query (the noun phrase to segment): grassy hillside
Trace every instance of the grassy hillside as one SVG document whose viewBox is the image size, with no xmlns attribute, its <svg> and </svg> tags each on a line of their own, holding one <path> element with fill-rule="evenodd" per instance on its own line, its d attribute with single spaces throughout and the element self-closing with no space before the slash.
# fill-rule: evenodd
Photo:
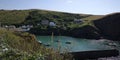
<svg viewBox="0 0 120 60">
<path fill-rule="evenodd" d="M 26 32 L 17 32 L 9 31 L 4 29 L 0 29 L 0 60 L 68 60 L 66 59 L 70 60 L 71 58 L 69 54 L 61 55 L 60 54 L 58 51 L 53 51 L 55 50 L 46 48 L 38 43 L 34 35 L 30 34 Z M 68 57 L 69 55 L 69 59 Z"/>
<path fill-rule="evenodd" d="M 23 22 L 28 15 L 28 12 L 30 11 L 23 10 L 25 11 L 19 10 L 0 10 L 0 22 L 4 24 L 17 24 Z"/>
<path fill-rule="evenodd" d="M 85 20 L 89 20 L 88 21 L 92 20 L 96 20 L 102 18 L 104 16 L 102 15 L 93 15 L 89 16 L 81 19 Z"/>
<path fill-rule="evenodd" d="M 29 19 L 26 19 L 30 17 L 30 14 L 36 14 L 36 16 L 38 19 L 38 21 L 42 20 L 47 19 L 51 20 L 57 23 L 58 22 L 62 21 L 69 22 L 67 21 L 72 21 L 75 19 L 73 18 L 88 20 L 93 20 L 101 17 L 103 16 L 95 15 L 81 14 L 76 14 L 68 13 L 60 12 L 50 11 L 42 10 L 33 9 L 29 10 L 0 10 L 0 22 L 4 24 L 9 24 L 7 25 L 12 24 L 18 24 L 22 23 L 27 20 Z"/>
</svg>

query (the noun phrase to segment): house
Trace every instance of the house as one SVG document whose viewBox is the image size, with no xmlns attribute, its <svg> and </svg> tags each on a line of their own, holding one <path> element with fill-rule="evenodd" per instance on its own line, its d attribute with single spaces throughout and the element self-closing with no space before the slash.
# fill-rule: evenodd
<svg viewBox="0 0 120 60">
<path fill-rule="evenodd" d="M 38 27 L 40 24 L 41 23 L 37 23 Z"/>
<path fill-rule="evenodd" d="M 42 20 L 41 23 L 43 25 L 49 25 L 49 21 L 47 20 Z"/>
<path fill-rule="evenodd" d="M 28 25 L 25 27 L 29 28 L 33 28 L 33 25 Z"/>
<path fill-rule="evenodd" d="M 24 25 L 22 26 L 20 27 L 22 28 L 33 28 L 33 25 Z"/>
<path fill-rule="evenodd" d="M 20 27 L 22 29 L 19 31 L 29 31 L 32 27 L 33 29 L 33 25 L 24 25 Z"/>
<path fill-rule="evenodd" d="M 74 23 L 79 24 L 80 23 L 82 23 L 85 22 L 81 19 L 74 19 Z"/>
<path fill-rule="evenodd" d="M 3 28 L 7 28 L 9 26 L 7 25 L 3 25 Z"/>
<path fill-rule="evenodd" d="M 23 25 L 22 24 L 21 28 L 27 28 L 27 26 Z"/>
<path fill-rule="evenodd" d="M 7 27 L 10 29 L 15 29 L 17 27 L 13 25 L 11 25 Z"/>
<path fill-rule="evenodd" d="M 16 29 L 16 26 L 12 25 L 8 26 L 9 25 L 5 25 L 2 27 L 8 30 L 12 30 Z"/>
<path fill-rule="evenodd" d="M 56 26 L 56 23 L 55 22 L 51 22 L 50 21 L 49 26 Z"/>
</svg>

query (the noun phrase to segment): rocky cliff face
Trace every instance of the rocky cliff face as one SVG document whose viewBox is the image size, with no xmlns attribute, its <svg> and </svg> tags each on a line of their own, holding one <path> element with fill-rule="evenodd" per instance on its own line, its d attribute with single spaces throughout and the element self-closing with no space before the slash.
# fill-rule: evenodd
<svg viewBox="0 0 120 60">
<path fill-rule="evenodd" d="M 99 31 L 99 35 L 100 33 L 102 37 L 107 39 L 116 40 L 120 40 L 120 13 L 113 13 L 115 14 L 111 14 L 104 17 L 100 19 L 94 21 L 94 25 L 96 26 Z"/>
<path fill-rule="evenodd" d="M 76 28 L 71 31 L 72 36 L 80 38 L 95 39 L 100 39 L 100 36 L 96 29 L 94 27 L 87 25 L 85 26 L 84 26 L 80 28 Z"/>
</svg>

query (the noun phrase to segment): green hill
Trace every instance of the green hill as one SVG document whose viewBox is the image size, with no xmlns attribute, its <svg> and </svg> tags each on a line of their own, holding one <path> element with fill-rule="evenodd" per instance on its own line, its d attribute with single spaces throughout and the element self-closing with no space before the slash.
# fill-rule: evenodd
<svg viewBox="0 0 120 60">
<path fill-rule="evenodd" d="M 25 21 L 29 19 L 26 19 L 31 17 L 29 16 L 33 16 L 30 18 L 35 17 L 37 18 L 33 19 L 34 20 L 31 19 L 34 25 L 35 20 L 34 22 L 35 19 L 38 20 L 35 22 L 37 22 L 41 20 L 47 19 L 53 21 L 57 23 L 61 21 L 66 21 L 64 22 L 72 21 L 76 18 L 79 19 L 83 19 L 87 21 L 90 20 L 94 20 L 98 18 L 102 17 L 102 14 L 101 16 L 97 15 L 81 14 L 74 14 L 70 13 L 60 12 L 51 11 L 43 10 L 32 9 L 30 10 L 0 10 L 0 22 L 3 24 L 9 24 L 7 25 L 12 24 L 19 24 L 25 22 L 27 22 Z M 31 15 L 32 14 L 34 15 Z"/>
<path fill-rule="evenodd" d="M 23 10 L 25 11 L 19 10 L 0 10 L 0 22 L 4 24 L 17 24 L 23 22 L 28 15 L 29 11 Z"/>
</svg>

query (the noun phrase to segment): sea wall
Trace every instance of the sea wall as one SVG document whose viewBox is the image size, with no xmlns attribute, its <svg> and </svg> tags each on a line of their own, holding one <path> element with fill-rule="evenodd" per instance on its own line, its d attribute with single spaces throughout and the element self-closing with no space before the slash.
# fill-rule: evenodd
<svg viewBox="0 0 120 60">
<path fill-rule="evenodd" d="M 78 60 L 91 59 L 95 59 L 103 57 L 107 57 L 118 56 L 119 55 L 119 51 L 115 49 L 111 50 L 102 50 L 90 51 L 76 52 L 69 52 L 74 56 L 72 57 L 76 59 L 74 60 Z"/>
</svg>

